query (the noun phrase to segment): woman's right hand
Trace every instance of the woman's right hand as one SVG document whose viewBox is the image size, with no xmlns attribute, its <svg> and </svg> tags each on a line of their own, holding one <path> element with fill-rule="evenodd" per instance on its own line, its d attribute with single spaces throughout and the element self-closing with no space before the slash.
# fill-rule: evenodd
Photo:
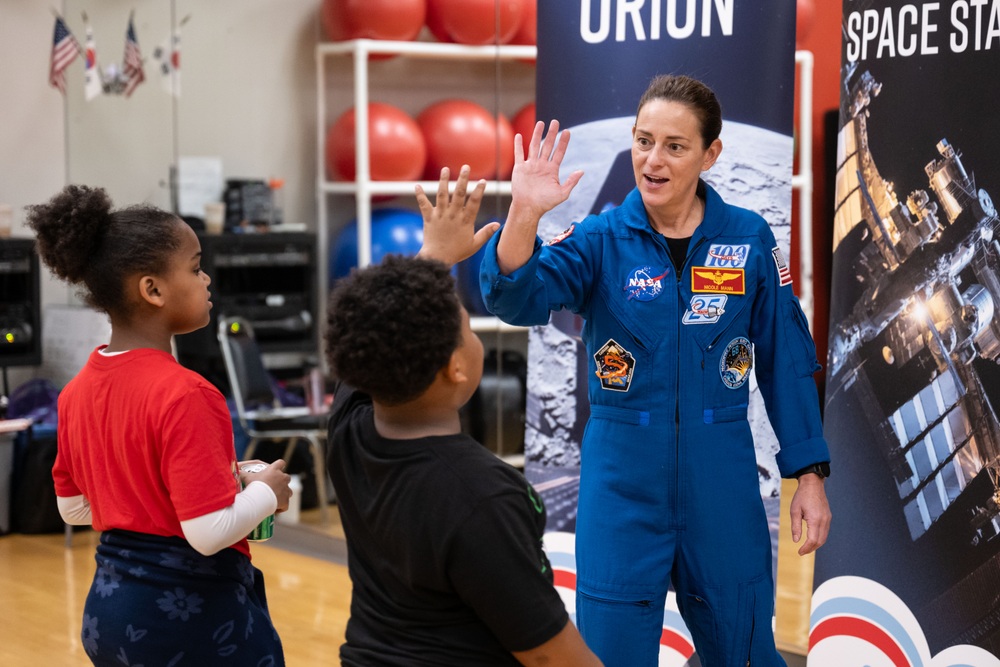
<svg viewBox="0 0 1000 667">
<path fill-rule="evenodd" d="M 246 486 L 255 481 L 262 481 L 272 489 L 277 499 L 277 513 L 283 512 L 288 509 L 292 492 L 289 486 L 291 477 L 284 472 L 285 463 L 281 458 L 268 465 L 263 471 L 255 473 L 243 473 Z"/>
<path fill-rule="evenodd" d="M 566 200 L 582 176 L 584 171 L 576 171 L 570 174 L 562 184 L 559 180 L 559 169 L 570 139 L 569 130 L 559 135 L 559 122 L 553 119 L 543 142 L 544 123 L 540 121 L 536 123 L 528 148 L 528 157 L 524 158 L 523 139 L 520 134 L 515 135 L 514 143 L 515 163 L 512 176 L 512 201 L 503 233 L 498 243 L 497 257 L 501 274 L 508 275 L 528 262 L 532 254 L 539 221 L 544 214 Z"/>
</svg>

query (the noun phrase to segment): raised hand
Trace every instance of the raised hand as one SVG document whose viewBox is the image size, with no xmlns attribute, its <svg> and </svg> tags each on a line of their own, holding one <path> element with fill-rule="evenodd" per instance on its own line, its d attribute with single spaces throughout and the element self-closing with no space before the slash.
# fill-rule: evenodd
<svg viewBox="0 0 1000 667">
<path fill-rule="evenodd" d="M 523 139 L 519 133 L 514 140 L 515 163 L 512 176 L 512 209 L 518 209 L 534 218 L 539 218 L 545 213 L 566 200 L 582 176 L 583 171 L 575 171 L 561 184 L 559 180 L 559 169 L 569 143 L 570 134 L 568 130 L 559 133 L 559 122 L 553 119 L 543 140 L 544 124 L 541 120 L 536 123 L 528 148 L 528 157 L 524 158 Z"/>
<path fill-rule="evenodd" d="M 417 200 L 424 223 L 424 241 L 418 256 L 439 260 L 451 266 L 471 256 L 482 247 L 499 228 L 500 224 L 496 222 L 489 223 L 476 232 L 475 222 L 486 186 L 485 180 L 480 180 L 466 202 L 467 187 L 470 169 L 468 165 L 464 165 L 461 169 L 454 193 L 450 199 L 448 194 L 449 178 L 449 168 L 442 169 L 437 192 L 436 205 L 432 205 L 419 183 L 415 188 Z"/>
<path fill-rule="evenodd" d="M 539 221 L 544 214 L 566 200 L 583 175 L 583 171 L 576 171 L 570 174 L 564 182 L 559 182 L 559 169 L 570 139 L 569 130 L 559 135 L 559 121 L 553 120 L 543 141 L 544 123 L 540 121 L 536 123 L 529 145 L 528 157 L 524 158 L 523 139 L 520 134 L 515 135 L 515 163 L 512 176 L 512 201 L 503 235 L 498 242 L 497 261 L 502 275 L 508 275 L 524 265 L 531 258 Z"/>
</svg>

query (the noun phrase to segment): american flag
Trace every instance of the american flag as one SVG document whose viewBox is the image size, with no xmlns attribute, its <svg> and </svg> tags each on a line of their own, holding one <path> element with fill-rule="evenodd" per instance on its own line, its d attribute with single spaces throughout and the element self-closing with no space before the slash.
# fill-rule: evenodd
<svg viewBox="0 0 1000 667">
<path fill-rule="evenodd" d="M 81 54 L 81 48 L 66 26 L 61 17 L 57 17 L 54 31 L 53 48 L 51 56 L 50 73 L 50 84 L 59 89 L 62 94 L 66 94 L 64 70 Z"/>
<path fill-rule="evenodd" d="M 772 254 L 778 271 L 779 279 L 779 286 L 785 286 L 792 283 L 792 279 L 790 270 L 784 258 L 781 250 L 777 247 L 772 249 Z"/>
<path fill-rule="evenodd" d="M 129 97 L 137 86 L 144 81 L 144 74 L 141 54 L 134 30 L 132 17 L 130 16 L 126 38 L 124 61 L 124 73 L 127 78 L 125 93 L 126 97 Z"/>
</svg>

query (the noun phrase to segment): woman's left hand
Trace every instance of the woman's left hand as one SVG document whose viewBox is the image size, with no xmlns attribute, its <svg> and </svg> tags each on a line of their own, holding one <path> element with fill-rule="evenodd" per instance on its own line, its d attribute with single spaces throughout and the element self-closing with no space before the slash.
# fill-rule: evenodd
<svg viewBox="0 0 1000 667">
<path fill-rule="evenodd" d="M 802 520 L 806 522 L 807 532 L 806 541 L 797 552 L 801 556 L 813 552 L 826 542 L 832 517 L 824 486 L 826 480 L 813 473 L 803 475 L 798 481 L 799 483 L 791 504 L 791 526 L 793 541 L 797 544 L 802 536 Z"/>
<path fill-rule="evenodd" d="M 490 222 L 477 232 L 475 228 L 475 222 L 486 186 L 485 180 L 480 180 L 466 202 L 466 194 L 470 168 L 465 164 L 461 169 L 454 193 L 449 200 L 449 172 L 447 168 L 442 169 L 438 187 L 436 206 L 431 203 L 420 185 L 416 185 L 415 190 L 418 203 L 424 223 L 424 241 L 418 256 L 442 261 L 449 267 L 475 254 L 501 226 L 498 222 Z"/>
</svg>

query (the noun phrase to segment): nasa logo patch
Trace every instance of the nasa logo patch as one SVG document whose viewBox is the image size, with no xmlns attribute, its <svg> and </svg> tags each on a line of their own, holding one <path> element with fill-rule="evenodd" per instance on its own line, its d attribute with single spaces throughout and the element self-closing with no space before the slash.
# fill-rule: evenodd
<svg viewBox="0 0 1000 667">
<path fill-rule="evenodd" d="M 750 341 L 744 337 L 737 337 L 728 344 L 720 360 L 720 376 L 725 385 L 731 389 L 737 389 L 743 386 L 748 379 L 753 363 L 753 355 Z"/>
<path fill-rule="evenodd" d="M 709 324 L 716 323 L 725 312 L 724 307 L 728 299 L 728 295 L 696 295 L 691 298 L 689 306 L 682 319 L 682 323 L 687 325 L 694 324 Z"/>
<path fill-rule="evenodd" d="M 643 265 L 632 270 L 627 279 L 624 289 L 627 295 L 627 300 L 636 299 L 640 301 L 650 301 L 657 298 L 663 291 L 663 280 L 669 273 L 669 269 L 659 269 L 649 266 Z"/>
<path fill-rule="evenodd" d="M 743 268 L 746 264 L 750 249 L 750 244 L 737 245 L 723 244 L 711 244 L 703 265 L 707 267 L 716 268 Z"/>
<path fill-rule="evenodd" d="M 559 234 L 547 242 L 548 246 L 554 245 L 562 241 L 568 237 L 572 234 L 575 228 L 575 223 L 570 225 L 570 227 Z"/>
<path fill-rule="evenodd" d="M 609 339 L 606 344 L 595 353 L 594 358 L 597 368 L 596 375 L 600 379 L 602 388 L 607 390 L 628 392 L 635 366 L 635 360 L 632 354 L 616 343 L 613 339 Z"/>
</svg>

